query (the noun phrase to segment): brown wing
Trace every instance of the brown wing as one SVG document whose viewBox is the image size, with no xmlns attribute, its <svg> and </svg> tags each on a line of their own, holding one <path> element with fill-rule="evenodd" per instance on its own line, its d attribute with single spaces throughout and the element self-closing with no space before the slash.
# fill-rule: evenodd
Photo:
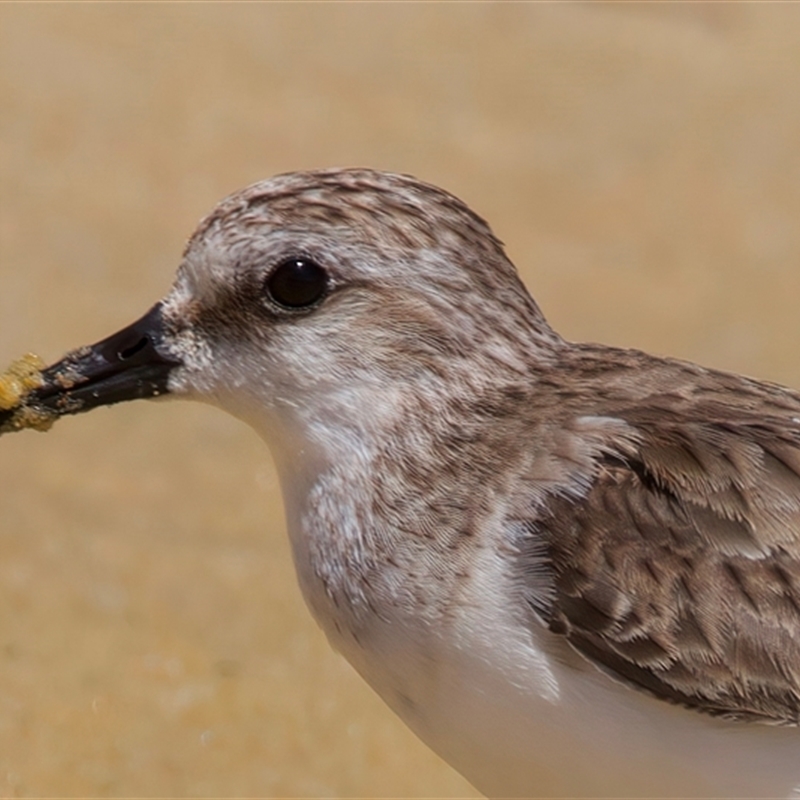
<svg viewBox="0 0 800 800">
<path fill-rule="evenodd" d="M 591 490 L 581 499 L 557 498 L 535 525 L 539 547 L 544 537 L 555 582 L 547 623 L 587 657 L 617 677 L 658 697 L 725 717 L 794 725 L 800 721 L 800 423 L 789 415 L 760 417 L 751 409 L 718 409 L 708 405 L 678 414 L 662 407 L 629 409 L 617 414 L 636 430 L 640 444 L 619 457 L 603 457 Z"/>
</svg>

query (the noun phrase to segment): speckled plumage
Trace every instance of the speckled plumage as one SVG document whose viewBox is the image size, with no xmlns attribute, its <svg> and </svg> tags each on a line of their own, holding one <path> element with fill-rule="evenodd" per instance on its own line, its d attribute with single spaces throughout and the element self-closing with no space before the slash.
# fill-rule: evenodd
<svg viewBox="0 0 800 800">
<path fill-rule="evenodd" d="M 787 389 L 634 352 L 582 346 L 571 348 L 553 404 L 565 413 L 594 413 L 625 421 L 631 438 L 598 460 L 590 489 L 580 500 L 557 498 L 532 524 L 533 536 L 545 539 L 553 570 L 554 602 L 541 613 L 552 631 L 562 634 L 581 652 L 616 676 L 667 700 L 732 719 L 796 725 L 800 716 L 800 397 Z"/>
<path fill-rule="evenodd" d="M 452 195 L 413 178 L 361 169 L 296 173 L 255 184 L 222 201 L 189 239 L 174 287 L 156 310 L 164 337 L 152 351 L 170 360 L 169 393 L 214 403 L 249 422 L 269 443 L 280 474 L 298 578 L 309 606 L 332 642 L 418 735 L 488 795 L 510 796 L 795 796 L 800 787 L 800 394 L 785 388 L 634 351 L 566 342 L 551 329 L 486 223 Z M 263 288 L 278 264 L 297 257 L 324 268 L 330 284 L 319 301 L 301 309 L 280 307 Z"/>
<path fill-rule="evenodd" d="M 550 721 L 532 736 L 529 762 L 494 756 L 495 771 L 480 733 L 464 749 L 446 742 L 459 733 L 435 720 L 436 659 L 489 660 L 505 643 L 497 631 L 510 624 L 524 640 L 490 679 L 463 690 L 484 692 L 498 680 L 532 682 L 519 696 L 537 695 L 528 713 L 564 694 L 564 674 L 600 668 L 618 686 L 692 709 L 678 712 L 693 721 L 699 711 L 731 719 L 731 729 L 757 721 L 796 726 L 800 699 L 800 395 L 783 388 L 633 351 L 568 343 L 552 331 L 485 222 L 453 196 L 408 177 L 357 169 L 287 175 L 250 187 L 221 203 L 191 237 L 175 289 L 165 303 L 178 351 L 186 321 L 208 352 L 194 371 L 191 345 L 172 390 L 213 399 L 252 422 L 272 445 L 282 475 L 298 573 L 310 606 L 330 638 L 415 730 L 487 793 L 592 793 L 592 780 L 545 780 L 536 737 L 564 738 Z M 317 310 L 295 314 L 265 308 L 259 289 L 270 266 L 290 253 L 310 257 L 330 271 L 333 289 Z M 733 784 L 663 778 L 629 784 L 638 793 L 725 793 Z M 597 769 L 597 791 L 618 794 L 628 791 L 622 768 L 610 783 Z M 787 769 L 765 788 L 800 786 L 800 772 L 782 755 Z M 468 681 L 475 665 L 457 669 L 448 681 Z M 800 738 L 787 745 L 800 765 Z"/>
</svg>

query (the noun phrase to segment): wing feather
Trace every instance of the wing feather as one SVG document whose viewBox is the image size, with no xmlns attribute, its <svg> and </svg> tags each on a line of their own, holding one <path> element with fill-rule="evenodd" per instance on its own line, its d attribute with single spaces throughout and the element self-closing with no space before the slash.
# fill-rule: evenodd
<svg viewBox="0 0 800 800">
<path fill-rule="evenodd" d="M 635 431 L 638 445 L 621 454 L 600 456 L 593 485 L 583 497 L 552 496 L 534 526 L 536 540 L 546 542 L 555 588 L 546 622 L 554 632 L 564 634 L 576 650 L 617 678 L 658 697 L 724 717 L 787 724 L 800 723 L 800 424 L 780 414 L 757 416 L 751 410 L 695 405 L 688 410 L 641 404 L 615 413 Z"/>
</svg>

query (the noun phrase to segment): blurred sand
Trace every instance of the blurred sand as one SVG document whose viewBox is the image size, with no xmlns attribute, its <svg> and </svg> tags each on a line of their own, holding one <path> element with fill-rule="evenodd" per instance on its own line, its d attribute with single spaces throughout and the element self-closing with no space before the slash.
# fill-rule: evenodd
<svg viewBox="0 0 800 800">
<path fill-rule="evenodd" d="M 367 165 L 413 173 L 458 193 L 492 222 L 552 323 L 566 335 L 649 349 L 800 386 L 800 227 L 800 5 L 466 5 L 30 4 L 0 7 L 0 367 L 30 349 L 52 360 L 72 346 L 97 340 L 142 314 L 167 289 L 182 246 L 198 218 L 228 191 L 280 171 L 330 165 Z M 47 436 L 26 432 L 0 441 L 0 796 L 473 796 L 471 788 L 402 727 L 322 638 L 301 602 L 290 563 L 276 479 L 264 445 L 241 424 L 205 407 L 155 402 L 134 404 L 60 422 Z"/>
</svg>

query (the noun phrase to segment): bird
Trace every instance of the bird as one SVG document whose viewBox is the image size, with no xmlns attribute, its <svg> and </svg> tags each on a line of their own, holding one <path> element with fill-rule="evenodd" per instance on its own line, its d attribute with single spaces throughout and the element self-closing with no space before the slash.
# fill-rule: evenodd
<svg viewBox="0 0 800 800">
<path fill-rule="evenodd" d="M 499 797 L 797 797 L 800 782 L 800 393 L 789 388 L 635 350 L 567 341 L 551 328 L 486 221 L 452 194 L 415 178 L 361 167 L 288 173 L 252 184 L 221 201 L 190 236 L 171 289 L 140 320 L 92 346 L 79 348 L 48 368 L 28 357 L 0 378 L 0 432 L 47 427 L 59 417 L 137 398 L 165 396 L 210 402 L 250 424 L 266 442 L 277 463 L 297 579 L 308 607 L 330 641 L 413 732 L 485 795 Z"/>
</svg>

